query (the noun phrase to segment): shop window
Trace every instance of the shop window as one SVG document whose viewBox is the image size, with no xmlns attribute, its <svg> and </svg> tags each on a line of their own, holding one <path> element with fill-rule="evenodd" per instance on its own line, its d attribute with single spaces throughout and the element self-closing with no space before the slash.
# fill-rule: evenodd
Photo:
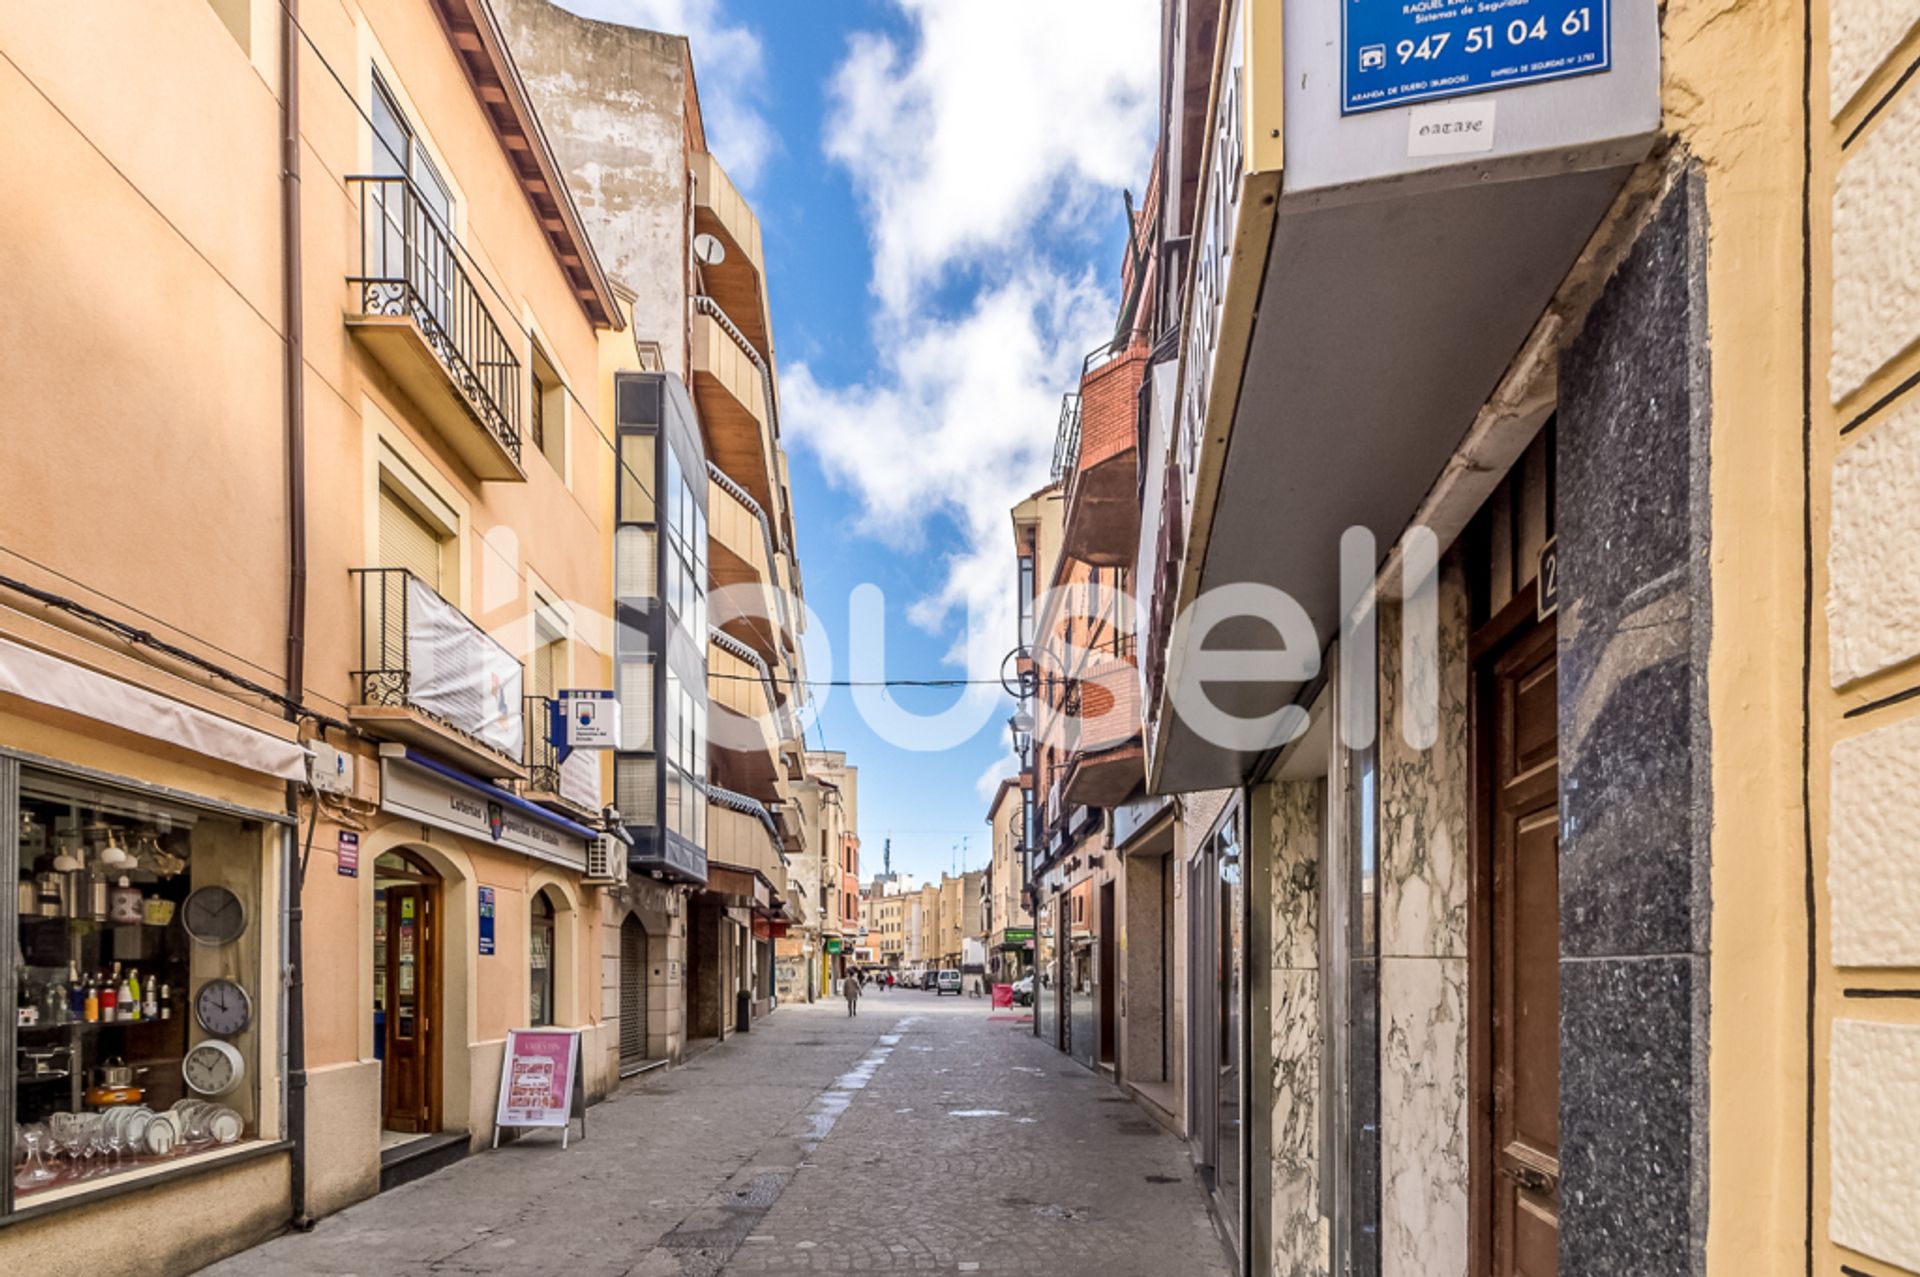
<svg viewBox="0 0 1920 1277">
<path fill-rule="evenodd" d="M 530 1025 L 534 1027 L 550 1026 L 556 1023 L 556 977 L 555 973 L 556 927 L 553 903 L 547 892 L 543 891 L 533 896 L 529 948 L 530 982 Z"/>
<path fill-rule="evenodd" d="M 31 1206 L 83 1194 L 118 1178 L 260 1136 L 261 1042 L 274 1036 L 257 1022 L 261 998 L 261 888 L 270 848 L 267 823 L 174 802 L 139 792 L 22 767 L 17 810 L 0 813 L 18 829 L 15 1037 L 4 1058 L 15 1102 L 15 1202 Z"/>
</svg>

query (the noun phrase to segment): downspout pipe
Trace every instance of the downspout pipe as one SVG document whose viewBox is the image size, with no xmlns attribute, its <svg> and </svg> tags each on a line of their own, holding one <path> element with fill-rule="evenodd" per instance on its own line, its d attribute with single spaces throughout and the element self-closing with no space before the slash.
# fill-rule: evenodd
<svg viewBox="0 0 1920 1277">
<path fill-rule="evenodd" d="M 288 596 L 285 673 L 289 718 L 297 718 L 297 706 L 303 702 L 308 563 L 304 410 L 304 353 L 301 233 L 300 66 L 299 0 L 281 0 L 281 181 Z M 302 908 L 303 881 L 319 812 L 316 804 L 298 863 L 288 847 L 286 950 L 287 1009 L 285 1063 L 293 1228 L 306 1231 L 315 1223 L 307 1208 L 308 1109 L 305 1046 Z M 298 828 L 301 786 L 290 782 L 286 802 Z"/>
</svg>

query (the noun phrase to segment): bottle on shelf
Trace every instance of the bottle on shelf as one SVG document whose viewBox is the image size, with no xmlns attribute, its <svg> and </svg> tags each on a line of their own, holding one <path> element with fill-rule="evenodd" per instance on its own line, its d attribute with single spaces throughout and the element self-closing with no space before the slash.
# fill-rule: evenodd
<svg viewBox="0 0 1920 1277">
<path fill-rule="evenodd" d="M 143 989 L 137 968 L 132 968 L 128 979 L 126 1004 L 128 1012 L 127 1018 L 131 1021 L 138 1021 L 143 1018 Z"/>
<path fill-rule="evenodd" d="M 67 988 L 69 1022 L 82 1022 L 85 1018 L 86 987 L 82 980 L 75 962 L 70 961 L 68 965 Z"/>
<path fill-rule="evenodd" d="M 170 983 L 162 983 L 160 990 L 159 999 L 158 1018 L 164 1021 L 172 1019 L 172 997 Z"/>
<path fill-rule="evenodd" d="M 138 1003 L 132 987 L 132 981 L 128 978 L 122 978 L 117 993 L 116 1001 L 117 1019 L 124 1022 L 136 1020 L 138 1016 Z"/>
<path fill-rule="evenodd" d="M 97 1023 L 101 1017 L 100 997 L 98 983 L 96 977 L 89 977 L 86 983 L 83 1004 L 83 1020 L 87 1023 Z"/>
<path fill-rule="evenodd" d="M 99 999 L 100 1019 L 104 1022 L 114 1022 L 119 1018 L 117 1009 L 119 965 L 115 963 L 111 974 L 103 973 Z"/>
</svg>

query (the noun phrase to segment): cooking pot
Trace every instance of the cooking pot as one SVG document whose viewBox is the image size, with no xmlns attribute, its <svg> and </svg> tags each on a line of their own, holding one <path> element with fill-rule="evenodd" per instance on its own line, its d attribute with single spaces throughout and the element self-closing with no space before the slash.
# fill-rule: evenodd
<svg viewBox="0 0 1920 1277">
<path fill-rule="evenodd" d="M 99 1084 L 109 1088 L 124 1088 L 133 1086 L 134 1069 L 124 1063 L 121 1057 L 111 1057 L 97 1069 Z"/>
<path fill-rule="evenodd" d="M 137 1104 L 142 1100 L 144 1093 L 142 1088 L 135 1086 L 113 1086 L 103 1085 L 89 1088 L 85 1095 L 86 1102 L 91 1106 L 98 1108 Z"/>
</svg>

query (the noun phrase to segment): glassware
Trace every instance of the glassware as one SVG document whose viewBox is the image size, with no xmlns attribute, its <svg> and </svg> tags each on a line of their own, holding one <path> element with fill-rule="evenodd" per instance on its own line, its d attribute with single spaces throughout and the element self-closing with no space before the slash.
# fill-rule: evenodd
<svg viewBox="0 0 1920 1277">
<path fill-rule="evenodd" d="M 47 1128 L 37 1123 L 22 1128 L 21 1137 L 26 1149 L 26 1157 L 21 1169 L 15 1178 L 16 1185 L 25 1188 L 41 1185 L 58 1178 L 59 1171 L 46 1165 L 40 1151 L 49 1138 Z"/>
</svg>

